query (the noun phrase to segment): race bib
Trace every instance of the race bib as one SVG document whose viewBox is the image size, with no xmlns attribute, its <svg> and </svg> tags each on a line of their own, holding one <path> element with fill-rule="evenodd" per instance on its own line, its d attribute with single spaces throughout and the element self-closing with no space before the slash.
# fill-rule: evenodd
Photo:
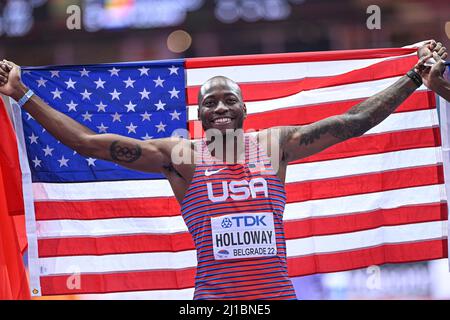
<svg viewBox="0 0 450 320">
<path fill-rule="evenodd" d="M 263 212 L 259 213 L 242 213 L 225 215 L 218 217 L 212 217 L 211 222 L 212 236 L 214 256 L 216 260 L 273 256 L 277 254 L 276 239 L 273 216 L 273 212 Z"/>
</svg>

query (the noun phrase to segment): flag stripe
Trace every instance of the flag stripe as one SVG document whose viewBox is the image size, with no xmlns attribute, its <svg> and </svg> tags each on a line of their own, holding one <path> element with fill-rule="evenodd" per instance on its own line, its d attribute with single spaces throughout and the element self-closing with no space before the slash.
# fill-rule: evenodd
<svg viewBox="0 0 450 320">
<path fill-rule="evenodd" d="M 417 56 L 406 56 L 395 59 L 373 59 L 353 61 L 333 61 L 310 63 L 303 63 L 276 65 L 235 67 L 216 68 L 215 73 L 229 77 L 240 84 L 245 102 L 273 99 L 291 95 L 304 90 L 309 90 L 342 84 L 347 84 L 399 76 L 405 74 L 417 61 Z M 196 105 L 200 87 L 209 77 L 211 70 L 204 72 L 199 69 L 187 70 L 189 81 L 187 91 L 188 105 Z M 291 80 L 293 75 L 299 78 Z"/>
<path fill-rule="evenodd" d="M 443 183 L 442 165 L 407 168 L 395 171 L 378 172 L 359 176 L 342 177 L 325 180 L 302 182 L 294 182 L 286 184 L 287 198 L 287 203 L 310 200 L 330 198 L 372 192 L 385 191 L 400 188 Z M 36 202 L 36 221 L 62 219 L 89 220 L 115 218 L 152 217 L 179 217 L 179 205 L 174 197 L 167 198 L 141 199 L 128 199 L 93 201 L 72 201 L 68 202 L 54 201 Z"/>
<path fill-rule="evenodd" d="M 286 179 L 286 183 L 301 181 L 307 181 L 334 178 L 341 176 L 351 176 L 380 171 L 384 171 L 419 166 L 431 165 L 442 162 L 441 155 L 441 149 L 438 147 L 429 147 L 368 155 L 342 159 L 330 160 L 320 162 L 293 164 L 288 167 Z M 114 183 L 104 182 L 60 184 L 48 183 L 34 183 L 36 201 L 49 200 L 73 200 L 138 198 L 142 198 L 148 196 L 148 189 L 152 190 L 154 196 L 161 197 L 173 194 L 169 184 L 166 180 L 154 180 L 146 184 L 146 189 L 142 189 L 142 181 L 119 181 Z M 97 192 L 102 189 L 102 193 Z"/>
<path fill-rule="evenodd" d="M 447 226 L 446 220 L 393 226 L 384 226 L 379 228 L 342 234 L 319 236 L 291 240 L 287 240 L 287 257 L 304 256 L 315 253 L 319 254 L 353 250 L 392 243 L 399 243 L 423 240 L 440 239 L 443 231 Z M 99 256 L 71 256 L 44 258 L 39 259 L 43 275 L 73 274 L 73 266 L 77 266 L 81 273 L 107 273 L 124 271 L 180 269 L 195 267 L 197 263 L 195 250 L 176 252 L 162 252 L 105 255 Z"/>
<path fill-rule="evenodd" d="M 286 239 L 292 239 L 334 234 L 366 230 L 380 227 L 441 220 L 447 219 L 447 203 L 431 203 L 433 204 L 417 205 L 388 209 L 376 210 L 369 212 L 341 216 L 288 221 L 284 223 Z M 39 239 L 39 253 L 41 258 L 64 256 L 121 254 L 128 253 L 159 252 L 177 252 L 195 249 L 191 236 L 188 232 L 174 234 L 154 235 L 150 234 L 104 237 L 81 237 L 49 239 Z"/>
<path fill-rule="evenodd" d="M 409 262 L 438 259 L 443 257 L 447 257 L 447 238 L 432 240 L 394 244 L 383 245 L 375 247 L 349 251 L 326 254 L 318 254 L 299 257 L 288 258 L 288 264 L 289 272 L 291 276 L 309 275 L 315 273 L 322 273 L 356 269 L 365 267 L 369 265 L 378 265 L 386 263 L 396 263 Z"/>
</svg>

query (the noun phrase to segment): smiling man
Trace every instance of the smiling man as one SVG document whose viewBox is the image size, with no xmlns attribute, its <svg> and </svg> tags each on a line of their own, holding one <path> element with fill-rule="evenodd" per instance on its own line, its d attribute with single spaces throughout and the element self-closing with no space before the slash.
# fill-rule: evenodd
<svg viewBox="0 0 450 320">
<path fill-rule="evenodd" d="M 446 54 L 441 44 L 433 41 L 419 50 L 420 61 L 414 68 L 392 85 L 381 92 L 356 105 L 343 114 L 327 118 L 305 126 L 279 127 L 261 131 L 254 135 L 244 134 L 242 130 L 246 115 L 246 108 L 239 85 L 225 77 L 213 77 L 200 88 L 198 116 L 206 133 L 206 138 L 198 141 L 175 138 L 158 139 L 143 141 L 113 134 L 98 134 L 47 105 L 21 82 L 19 66 L 7 61 L 0 62 L 0 93 L 13 97 L 37 121 L 58 140 L 85 156 L 114 162 L 131 169 L 147 172 L 161 172 L 166 176 L 181 207 L 181 213 L 196 245 L 198 265 L 196 278 L 194 299 L 295 299 L 296 295 L 287 272 L 286 249 L 282 218 L 286 201 L 285 184 L 286 169 L 289 162 L 315 154 L 335 144 L 361 135 L 384 120 L 409 96 L 422 84 L 422 76 L 426 77 L 428 69 L 424 67 L 424 61 L 431 56 L 430 52 L 434 51 L 442 57 Z M 188 161 L 179 161 L 180 157 Z"/>
</svg>

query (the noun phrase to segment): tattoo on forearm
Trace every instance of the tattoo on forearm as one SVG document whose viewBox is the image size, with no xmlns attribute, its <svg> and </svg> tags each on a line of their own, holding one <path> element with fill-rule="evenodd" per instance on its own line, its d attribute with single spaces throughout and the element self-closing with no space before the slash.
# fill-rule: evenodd
<svg viewBox="0 0 450 320">
<path fill-rule="evenodd" d="M 328 118 L 305 127 L 301 127 L 296 130 L 300 130 L 300 145 L 306 145 L 311 144 L 317 140 L 323 135 L 327 133 L 339 139 L 344 140 L 362 135 L 367 131 L 381 122 L 386 118 L 409 96 L 415 91 L 416 87 L 409 78 L 405 76 L 390 87 L 358 104 L 344 114 Z"/>
<path fill-rule="evenodd" d="M 110 148 L 110 152 L 112 159 L 117 161 L 129 163 L 133 162 L 140 158 L 142 153 L 141 147 L 138 145 L 133 146 L 135 147 L 127 147 L 119 145 L 119 141 L 115 141 L 111 144 Z"/>
</svg>

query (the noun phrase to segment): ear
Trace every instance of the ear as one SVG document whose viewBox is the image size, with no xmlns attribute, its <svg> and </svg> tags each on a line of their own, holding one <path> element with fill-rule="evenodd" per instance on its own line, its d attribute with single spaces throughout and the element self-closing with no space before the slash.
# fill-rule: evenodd
<svg viewBox="0 0 450 320">
<path fill-rule="evenodd" d="M 247 108 L 245 103 L 244 102 L 243 107 L 244 119 L 246 119 L 247 115 Z"/>
<path fill-rule="evenodd" d="M 199 121 L 200 119 L 200 106 L 198 106 L 197 112 L 198 110 L 197 115 Z"/>
</svg>

